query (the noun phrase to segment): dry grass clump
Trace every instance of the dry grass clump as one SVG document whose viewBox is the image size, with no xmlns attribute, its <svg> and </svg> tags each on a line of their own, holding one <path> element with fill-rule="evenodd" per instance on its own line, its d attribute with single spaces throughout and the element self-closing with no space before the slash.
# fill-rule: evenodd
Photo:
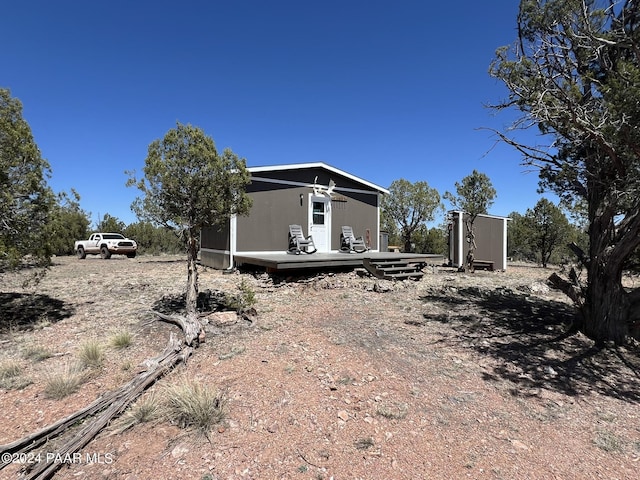
<svg viewBox="0 0 640 480">
<path fill-rule="evenodd" d="M 22 350 L 22 357 L 27 360 L 35 362 L 40 362 L 45 360 L 51 357 L 52 355 L 51 351 L 45 347 L 41 345 L 29 345 Z"/>
<path fill-rule="evenodd" d="M 361 438 L 357 440 L 354 444 L 355 448 L 359 450 L 365 450 L 370 448 L 375 445 L 375 443 L 372 437 L 367 437 L 365 438 Z"/>
<path fill-rule="evenodd" d="M 44 393 L 47 398 L 58 400 L 62 399 L 77 391 L 82 384 L 86 381 L 87 377 L 83 371 L 83 366 L 77 363 L 71 364 L 68 363 L 62 368 L 46 375 Z"/>
<path fill-rule="evenodd" d="M 23 369 L 20 364 L 14 361 L 7 361 L 0 364 L 0 388 L 7 390 L 18 389 L 24 388 L 32 383 L 31 380 L 26 377 L 21 375 Z"/>
<path fill-rule="evenodd" d="M 130 406 L 124 414 L 118 421 L 115 426 L 113 434 L 117 434 L 120 433 L 136 425 L 156 421 L 162 417 L 162 406 L 154 394 L 150 394 L 145 397 L 140 399 Z"/>
<path fill-rule="evenodd" d="M 390 420 L 399 420 L 403 419 L 407 416 L 408 412 L 408 405 L 405 403 L 385 403 L 378 406 L 376 413 L 381 416 Z"/>
<path fill-rule="evenodd" d="M 158 419 L 161 411 L 161 405 L 153 395 L 152 395 L 136 403 L 127 413 L 136 423 L 146 423 Z"/>
<path fill-rule="evenodd" d="M 78 355 L 79 360 L 83 367 L 93 368 L 97 368 L 101 367 L 104 361 L 104 350 L 100 343 L 95 340 L 90 340 L 81 345 Z"/>
<path fill-rule="evenodd" d="M 110 345 L 117 349 L 124 349 L 132 345 L 133 341 L 133 334 L 129 331 L 125 330 L 121 330 L 116 332 L 111 338 Z"/>
<path fill-rule="evenodd" d="M 225 418 L 227 399 L 223 392 L 191 379 L 184 379 L 179 382 L 165 387 L 162 394 L 166 419 L 182 428 L 192 428 L 206 436 L 213 426 L 220 423 Z"/>
<path fill-rule="evenodd" d="M 620 437 L 613 433 L 609 431 L 600 431 L 597 435 L 593 442 L 597 447 L 607 452 L 624 452 L 624 441 Z"/>
<path fill-rule="evenodd" d="M 19 375 L 21 371 L 21 367 L 17 362 L 13 361 L 7 361 L 0 364 L 0 379 L 11 378 L 15 377 Z"/>
</svg>

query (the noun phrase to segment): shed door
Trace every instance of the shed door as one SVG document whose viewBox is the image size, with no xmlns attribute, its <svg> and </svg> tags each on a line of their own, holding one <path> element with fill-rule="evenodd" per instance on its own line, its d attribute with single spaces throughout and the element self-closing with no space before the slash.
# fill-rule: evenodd
<svg viewBox="0 0 640 480">
<path fill-rule="evenodd" d="M 319 252 L 328 252 L 331 250 L 330 237 L 331 231 L 330 204 L 330 198 L 323 196 L 317 196 L 311 195 L 309 205 L 310 205 L 309 220 L 309 230 L 308 234 L 312 235 L 315 246 Z"/>
</svg>

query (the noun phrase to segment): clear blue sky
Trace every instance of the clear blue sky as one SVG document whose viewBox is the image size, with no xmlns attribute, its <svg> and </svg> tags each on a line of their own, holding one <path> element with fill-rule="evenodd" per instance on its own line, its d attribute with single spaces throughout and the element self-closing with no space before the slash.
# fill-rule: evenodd
<svg viewBox="0 0 640 480">
<path fill-rule="evenodd" d="M 518 0 L 464 1 L 448 4 L 415 0 L 231 1 L 77 1 L 24 0 L 4 3 L 1 12 L 0 84 L 23 102 L 23 113 L 42 152 L 52 167 L 51 185 L 56 192 L 76 189 L 93 223 L 107 213 L 129 223 L 136 220 L 129 207 L 139 191 L 125 187 L 125 169 L 141 172 L 149 144 L 180 122 L 199 126 L 213 138 L 220 151 L 227 146 L 253 166 L 321 161 L 387 188 L 397 178 L 426 181 L 442 194 L 475 169 L 489 175 L 499 195 L 489 213 L 503 215 L 533 207 L 538 200 L 536 172 L 525 174 L 518 153 L 503 144 L 492 150 L 495 138 L 481 127 L 505 128 L 514 115 L 495 115 L 483 105 L 503 99 L 507 93 L 503 85 L 489 77 L 487 71 L 496 48 L 514 41 Z"/>
</svg>

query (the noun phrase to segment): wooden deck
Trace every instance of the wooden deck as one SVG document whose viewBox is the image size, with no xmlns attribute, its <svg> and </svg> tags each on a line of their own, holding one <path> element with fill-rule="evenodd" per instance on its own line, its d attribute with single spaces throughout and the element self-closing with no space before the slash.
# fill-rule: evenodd
<svg viewBox="0 0 640 480">
<path fill-rule="evenodd" d="M 304 254 L 295 255 L 284 252 L 280 253 L 268 253 L 238 254 L 234 255 L 235 265 L 252 265 L 264 267 L 269 271 L 291 270 L 298 269 L 312 269 L 350 267 L 354 268 L 363 266 L 364 259 L 379 261 L 394 261 L 405 259 L 414 263 L 423 263 L 427 265 L 442 265 L 444 261 L 443 255 L 427 254 L 407 254 L 391 252 L 339 253 L 341 252 Z"/>
</svg>

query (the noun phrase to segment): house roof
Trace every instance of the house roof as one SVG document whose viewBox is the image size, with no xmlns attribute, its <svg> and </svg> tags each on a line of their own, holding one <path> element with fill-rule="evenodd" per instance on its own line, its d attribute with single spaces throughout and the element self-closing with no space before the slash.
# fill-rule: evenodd
<svg viewBox="0 0 640 480">
<path fill-rule="evenodd" d="M 390 192 L 386 189 L 377 185 L 344 171 L 329 165 L 323 162 L 312 162 L 308 163 L 290 164 L 266 166 L 248 167 L 247 170 L 252 173 L 275 171 L 294 170 L 317 168 L 321 168 L 347 178 L 353 181 L 361 184 L 385 194 Z"/>
</svg>

